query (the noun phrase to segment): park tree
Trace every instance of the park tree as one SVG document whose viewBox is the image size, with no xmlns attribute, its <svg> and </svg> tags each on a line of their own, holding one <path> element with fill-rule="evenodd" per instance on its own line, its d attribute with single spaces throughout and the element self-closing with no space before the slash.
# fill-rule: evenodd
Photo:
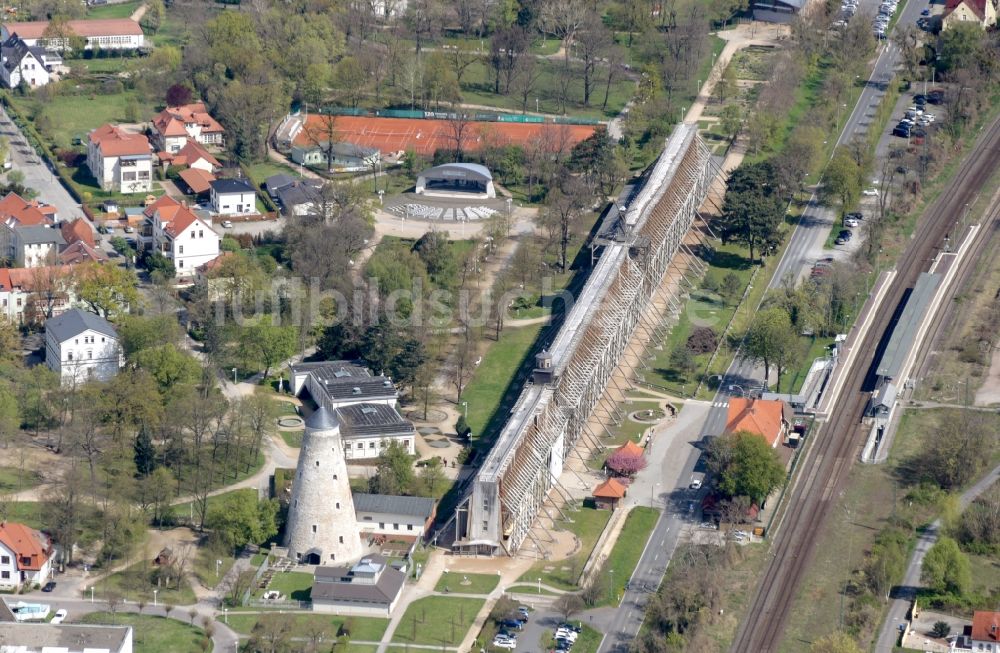
<svg viewBox="0 0 1000 653">
<path fill-rule="evenodd" d="M 782 486 L 785 480 L 785 469 L 777 453 L 770 445 L 763 436 L 744 431 L 714 438 L 709 449 L 709 463 L 711 468 L 718 471 L 719 477 L 718 488 L 729 497 L 745 496 L 760 504 L 776 489 Z"/>
<path fill-rule="evenodd" d="M 279 326 L 270 324 L 258 323 L 243 328 L 240 335 L 239 344 L 240 351 L 245 360 L 254 362 L 262 365 L 264 378 L 268 377 L 272 368 L 280 362 L 289 358 L 295 353 L 298 340 L 298 335 L 295 326 Z"/>
<path fill-rule="evenodd" d="M 137 476 L 142 477 L 146 477 L 154 471 L 157 465 L 157 453 L 148 429 L 143 425 L 139 430 L 134 443 L 134 460 Z"/>
<path fill-rule="evenodd" d="M 195 383 L 201 377 L 201 368 L 196 359 L 173 344 L 167 344 L 145 349 L 136 354 L 134 358 L 137 367 L 147 372 L 156 382 L 162 394 L 166 394 L 177 389 L 177 386 L 187 385 Z"/>
<path fill-rule="evenodd" d="M 137 281 L 134 273 L 119 266 L 102 265 L 92 262 L 77 266 L 75 277 L 77 296 L 94 312 L 110 320 L 115 321 L 128 312 L 130 308 L 136 308 L 140 303 L 137 287 Z"/>
<path fill-rule="evenodd" d="M 762 363 L 765 371 L 764 381 L 765 387 L 769 384 L 771 368 L 775 369 L 777 376 L 777 386 L 780 391 L 781 377 L 794 362 L 798 353 L 798 341 L 787 312 L 782 307 L 772 307 L 760 311 L 754 318 L 748 330 L 744 341 L 743 356 L 747 359 Z"/>
<path fill-rule="evenodd" d="M 819 638 L 813 642 L 809 650 L 812 653 L 862 653 L 862 650 L 851 636 L 843 632 L 834 632 Z"/>
<path fill-rule="evenodd" d="M 6 450 L 19 430 L 21 422 L 21 418 L 16 395 L 10 386 L 7 382 L 0 382 L 0 445 Z"/>
<path fill-rule="evenodd" d="M 373 490 L 380 494 L 397 495 L 412 494 L 414 480 L 413 461 L 406 449 L 399 441 L 388 441 L 387 446 L 382 447 L 378 459 L 375 476 L 373 480 L 374 486 Z"/>
<path fill-rule="evenodd" d="M 942 536 L 927 553 L 923 562 L 921 574 L 921 580 L 936 592 L 943 594 L 950 594 L 960 597 L 968 592 L 972 584 L 971 568 L 968 556 L 960 550 L 957 542 L 950 537 Z"/>
<path fill-rule="evenodd" d="M 169 343 L 176 344 L 180 339 L 182 332 L 175 316 L 170 314 L 152 316 L 134 314 L 121 317 L 118 329 L 120 342 L 125 357 L 130 360 L 139 352 L 148 348 Z"/>
<path fill-rule="evenodd" d="M 842 219 L 846 212 L 859 200 L 864 180 L 864 171 L 846 147 L 840 146 L 835 152 L 826 169 L 824 176 L 823 195 L 830 201 L 834 202 L 838 208 Z"/>
<path fill-rule="evenodd" d="M 191 103 L 193 97 L 193 93 L 191 87 L 183 83 L 176 83 L 167 88 L 165 95 L 165 101 L 168 106 L 180 106 Z"/>
<path fill-rule="evenodd" d="M 784 213 L 784 203 L 774 182 L 775 176 L 773 165 L 767 161 L 756 163 L 745 163 L 735 170 L 729 178 L 722 214 L 719 219 L 721 235 L 724 242 L 736 242 L 749 248 L 750 259 L 754 260 L 754 253 L 759 252 L 762 256 L 778 245 Z"/>
<path fill-rule="evenodd" d="M 967 22 L 959 21 L 942 32 L 940 38 L 940 45 L 937 61 L 938 70 L 942 73 L 952 73 L 958 70 L 974 68 L 983 51 L 984 33 L 980 25 L 974 22 Z"/>
<path fill-rule="evenodd" d="M 569 264 L 567 253 L 581 218 L 589 202 L 590 196 L 582 182 L 576 177 L 568 175 L 560 185 L 549 192 L 541 217 L 542 224 L 549 234 L 550 240 L 558 246 L 560 268 L 564 273 L 568 270 Z"/>
<path fill-rule="evenodd" d="M 520 58 L 531 55 L 526 53 L 530 44 L 530 39 L 525 29 L 519 26 L 513 26 L 501 29 L 494 33 L 490 41 L 490 51 L 486 57 L 493 74 L 494 95 L 509 94 L 512 82 L 518 69 Z"/>
<path fill-rule="evenodd" d="M 615 451 L 606 458 L 605 466 L 616 474 L 623 476 L 631 477 L 646 468 L 648 461 L 643 455 L 638 455 L 622 451 Z"/>
<path fill-rule="evenodd" d="M 223 542 L 235 552 L 248 544 L 263 544 L 278 533 L 277 519 L 278 507 L 277 500 L 273 499 L 259 500 L 255 493 L 236 492 L 225 495 L 219 503 L 213 505 L 209 510 L 205 525 Z"/>
</svg>

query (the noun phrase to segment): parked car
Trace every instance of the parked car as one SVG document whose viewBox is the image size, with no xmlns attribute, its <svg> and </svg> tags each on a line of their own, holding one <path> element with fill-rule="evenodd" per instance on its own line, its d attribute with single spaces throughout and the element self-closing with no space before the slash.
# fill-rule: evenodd
<svg viewBox="0 0 1000 653">
<path fill-rule="evenodd" d="M 832 272 L 832 268 L 825 266 L 814 266 L 811 271 L 811 277 L 815 278 L 829 276 Z"/>
<path fill-rule="evenodd" d="M 530 609 L 526 606 L 519 606 L 517 610 L 519 614 L 523 616 L 526 622 L 530 613 Z"/>
<path fill-rule="evenodd" d="M 494 647 L 512 650 L 516 649 L 517 643 L 515 641 L 505 638 L 498 637 L 493 640 L 492 644 Z"/>
<path fill-rule="evenodd" d="M 56 588 L 57 584 L 55 581 L 48 581 L 41 590 L 44 592 L 52 592 Z"/>
<path fill-rule="evenodd" d="M 839 245 L 843 245 L 847 243 L 851 240 L 852 236 L 852 232 L 846 229 L 841 231 L 835 241 L 835 244 Z"/>
<path fill-rule="evenodd" d="M 701 488 L 702 486 L 702 480 L 700 479 L 695 479 L 693 480 L 692 480 L 689 486 L 690 489 L 697 490 Z"/>
<path fill-rule="evenodd" d="M 130 225 L 124 228 L 124 232 L 127 233 L 134 233 L 135 231 L 134 227 Z"/>
<path fill-rule="evenodd" d="M 226 220 L 221 223 L 224 229 L 228 229 L 233 228 L 233 224 L 230 220 Z"/>
<path fill-rule="evenodd" d="M 859 226 L 858 220 L 851 218 L 845 218 L 844 223 L 845 226 L 855 228 Z"/>
<path fill-rule="evenodd" d="M 68 614 L 67 610 L 63 609 L 59 609 L 55 614 L 50 623 L 58 625 L 62 623 L 67 618 Z"/>
<path fill-rule="evenodd" d="M 520 621 L 513 619 L 505 619 L 500 622 L 500 627 L 513 628 L 519 630 L 523 629 L 523 625 Z"/>
<path fill-rule="evenodd" d="M 870 197 L 874 197 L 878 196 L 878 191 L 875 189 L 866 189 L 862 191 L 862 195 Z"/>
<path fill-rule="evenodd" d="M 925 17 L 930 16 L 931 12 L 929 8 L 926 8 L 922 10 L 920 15 Z"/>
<path fill-rule="evenodd" d="M 931 90 L 927 95 L 927 99 L 929 103 L 934 105 L 941 104 L 944 98 L 944 92 L 941 90 Z"/>
</svg>

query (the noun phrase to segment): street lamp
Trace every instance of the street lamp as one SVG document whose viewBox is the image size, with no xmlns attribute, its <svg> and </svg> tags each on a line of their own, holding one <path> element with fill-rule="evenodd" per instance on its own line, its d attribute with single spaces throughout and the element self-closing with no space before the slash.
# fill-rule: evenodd
<svg viewBox="0 0 1000 653">
<path fill-rule="evenodd" d="M 463 410 L 463 417 L 467 418 L 467 412 L 468 404 L 467 400 L 462 402 Z"/>
<path fill-rule="evenodd" d="M 540 585 L 541 579 L 539 576 L 537 579 L 537 590 L 539 595 L 541 593 L 541 589 Z"/>
<path fill-rule="evenodd" d="M 656 488 L 659 488 L 661 484 L 659 483 L 655 483 L 655 485 L 651 485 L 651 508 L 656 506 L 654 504 L 655 499 L 655 495 L 654 493 Z"/>
<path fill-rule="evenodd" d="M 224 616 L 224 622 L 227 626 L 228 624 L 228 608 L 224 606 L 223 608 Z"/>
<path fill-rule="evenodd" d="M 158 589 L 153 589 L 154 605 L 155 608 L 157 605 L 157 599 Z"/>
<path fill-rule="evenodd" d="M 219 575 L 219 569 L 222 563 L 222 559 L 217 559 L 216 561 L 216 565 L 215 574 L 217 578 Z"/>
<path fill-rule="evenodd" d="M 232 370 L 234 381 L 233 380 L 234 385 L 238 383 L 237 378 L 237 368 L 233 366 Z"/>
<path fill-rule="evenodd" d="M 613 599 L 616 595 L 613 578 L 614 571 L 613 569 L 609 569 L 609 574 L 611 582 L 610 583 L 610 589 L 612 597 Z"/>
<path fill-rule="evenodd" d="M 96 587 L 92 586 L 88 589 L 90 589 L 91 597 L 91 603 L 94 603 L 94 592 L 95 588 Z"/>
<path fill-rule="evenodd" d="M 539 100 L 536 96 L 536 113 L 538 113 L 540 112 L 539 107 Z"/>
</svg>

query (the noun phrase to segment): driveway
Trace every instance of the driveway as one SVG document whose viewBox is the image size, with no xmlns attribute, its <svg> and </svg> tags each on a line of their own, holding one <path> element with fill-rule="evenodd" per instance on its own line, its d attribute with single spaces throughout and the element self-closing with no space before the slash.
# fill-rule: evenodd
<svg viewBox="0 0 1000 653">
<path fill-rule="evenodd" d="M 50 169 L 44 159 L 41 159 L 27 141 L 22 133 L 12 121 L 4 109 L 0 106 L 0 134 L 9 139 L 13 170 L 18 170 L 24 173 L 26 186 L 37 191 L 39 200 L 54 206 L 58 209 L 60 219 L 69 220 L 83 216 L 80 206 L 63 186 L 56 175 Z"/>
</svg>

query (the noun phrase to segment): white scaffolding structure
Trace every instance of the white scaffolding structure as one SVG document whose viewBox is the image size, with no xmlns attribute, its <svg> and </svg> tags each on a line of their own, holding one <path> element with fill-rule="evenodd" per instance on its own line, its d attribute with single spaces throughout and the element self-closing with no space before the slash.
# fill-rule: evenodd
<svg viewBox="0 0 1000 653">
<path fill-rule="evenodd" d="M 549 350 L 539 354 L 534 378 L 523 390 L 498 438 L 473 481 L 471 492 L 460 502 L 454 517 L 456 549 L 514 553 L 521 547 L 545 501 L 562 472 L 564 461 L 582 433 L 643 317 L 676 256 L 685 256 L 684 238 L 690 230 L 713 177 L 710 151 L 697 134 L 697 125 L 682 123 L 675 129 L 641 189 L 601 243 L 604 249 L 574 305 L 569 311 Z"/>
</svg>

